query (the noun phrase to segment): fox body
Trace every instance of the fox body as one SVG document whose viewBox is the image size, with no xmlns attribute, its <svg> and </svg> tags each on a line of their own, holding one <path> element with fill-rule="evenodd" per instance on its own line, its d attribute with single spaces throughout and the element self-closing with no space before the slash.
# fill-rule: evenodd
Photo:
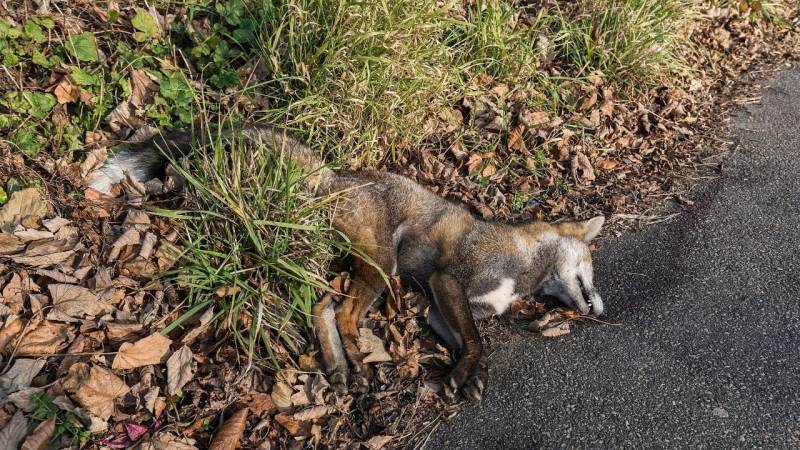
<svg viewBox="0 0 800 450">
<path fill-rule="evenodd" d="M 352 283 L 346 298 L 338 304 L 324 300 L 314 306 L 314 321 L 323 358 L 335 387 L 344 388 L 350 377 L 356 390 L 366 390 L 369 370 L 357 347 L 358 325 L 372 303 L 386 289 L 383 274 L 399 275 L 404 283 L 427 294 L 431 301 L 428 323 L 454 352 L 456 363 L 445 381 L 445 394 L 452 396 L 459 391 L 473 400 L 480 400 L 487 382 L 487 373 L 481 340 L 474 320 L 505 312 L 514 299 L 534 294 L 554 297 L 584 314 L 601 315 L 604 304 L 593 286 L 592 263 L 587 243 L 599 233 L 604 221 L 602 216 L 587 221 L 552 224 L 542 222 L 514 225 L 484 221 L 471 214 L 464 206 L 441 198 L 404 176 L 378 171 L 333 171 L 314 155 L 310 149 L 285 133 L 268 127 L 253 127 L 240 131 L 246 137 L 286 151 L 309 173 L 309 184 L 320 194 L 339 193 L 340 200 L 333 214 L 333 225 L 350 239 L 369 260 L 353 257 L 351 264 Z M 167 162 L 162 152 L 185 152 L 191 141 L 186 135 L 165 136 L 115 155 L 90 185 L 103 193 L 126 172 L 146 181 Z"/>
</svg>

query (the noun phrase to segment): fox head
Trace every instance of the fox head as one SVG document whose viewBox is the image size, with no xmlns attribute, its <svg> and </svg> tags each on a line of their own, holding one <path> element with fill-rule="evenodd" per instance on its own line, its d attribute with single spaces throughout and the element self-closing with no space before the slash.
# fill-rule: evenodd
<svg viewBox="0 0 800 450">
<path fill-rule="evenodd" d="M 590 314 L 594 316 L 602 315 L 604 308 L 601 296 L 593 286 L 593 267 L 588 243 L 598 235 L 605 221 L 604 217 L 598 216 L 586 221 L 557 224 L 553 226 L 557 235 L 553 237 L 552 263 L 543 280 L 539 285 L 534 295 L 552 297 L 583 314 Z"/>
</svg>

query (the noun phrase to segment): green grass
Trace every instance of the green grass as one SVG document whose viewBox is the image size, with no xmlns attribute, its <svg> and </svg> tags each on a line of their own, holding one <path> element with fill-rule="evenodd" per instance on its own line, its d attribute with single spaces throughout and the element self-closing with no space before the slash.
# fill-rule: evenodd
<svg viewBox="0 0 800 450">
<path fill-rule="evenodd" d="M 681 35 L 694 11 L 693 3 L 683 0 L 581 0 L 570 15 L 555 16 L 556 21 L 552 26 L 559 56 L 571 66 L 576 76 L 587 76 L 596 71 L 602 73 L 607 80 L 611 80 L 630 90 L 641 92 L 654 85 L 665 82 L 687 72 L 688 68 L 681 59 L 690 42 Z"/>
<path fill-rule="evenodd" d="M 185 248 L 181 267 L 174 274 L 179 284 L 188 290 L 191 309 L 165 332 L 214 303 L 223 326 L 231 332 L 238 346 L 248 355 L 278 368 L 287 355 L 303 352 L 311 338 L 311 308 L 320 291 L 327 289 L 326 274 L 328 263 L 335 254 L 349 251 L 348 242 L 331 229 L 327 205 L 335 200 L 335 196 L 315 197 L 305 188 L 305 176 L 289 159 L 265 146 L 237 140 L 228 145 L 212 134 L 210 146 L 193 154 L 191 166 L 175 165 L 190 187 L 184 211 L 160 211 L 164 215 L 183 218 Z M 232 294 L 219 296 L 219 288 L 228 289 Z"/>
</svg>

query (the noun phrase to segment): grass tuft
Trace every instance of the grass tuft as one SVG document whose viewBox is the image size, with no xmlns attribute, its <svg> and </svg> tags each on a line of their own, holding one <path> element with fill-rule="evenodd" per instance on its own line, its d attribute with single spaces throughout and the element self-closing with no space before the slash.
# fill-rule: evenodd
<svg viewBox="0 0 800 450">
<path fill-rule="evenodd" d="M 331 228 L 327 204 L 335 200 L 334 196 L 315 197 L 305 188 L 305 176 L 288 157 L 266 146 L 242 140 L 226 143 L 212 135 L 211 144 L 193 154 L 191 167 L 178 165 L 178 171 L 186 180 L 190 188 L 186 203 L 187 211 L 183 211 L 185 230 L 183 265 L 176 274 L 179 282 L 188 289 L 191 308 L 185 315 L 195 314 L 209 305 L 217 304 L 217 315 L 233 335 L 238 345 L 252 358 L 269 361 L 276 369 L 287 356 L 302 353 L 311 337 L 311 309 L 319 291 L 327 289 L 326 270 L 335 253 L 349 251 L 348 243 Z"/>
</svg>

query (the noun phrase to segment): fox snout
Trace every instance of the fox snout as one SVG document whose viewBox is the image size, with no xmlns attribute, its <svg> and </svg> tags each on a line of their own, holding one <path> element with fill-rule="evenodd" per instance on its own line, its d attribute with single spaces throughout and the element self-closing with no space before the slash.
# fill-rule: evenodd
<svg viewBox="0 0 800 450">
<path fill-rule="evenodd" d="M 592 291 L 586 300 L 585 306 L 585 310 L 581 308 L 580 312 L 583 314 L 589 314 L 593 316 L 597 317 L 601 316 L 604 312 L 604 305 L 602 299 L 600 295 L 597 291 Z"/>
</svg>

